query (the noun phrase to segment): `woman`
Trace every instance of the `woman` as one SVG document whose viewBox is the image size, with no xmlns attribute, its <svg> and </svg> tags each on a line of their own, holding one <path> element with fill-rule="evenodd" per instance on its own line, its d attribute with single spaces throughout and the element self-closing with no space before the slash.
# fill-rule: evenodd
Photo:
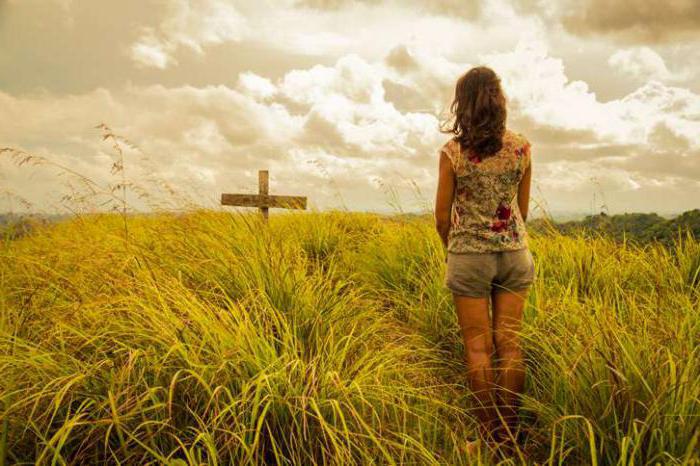
<svg viewBox="0 0 700 466">
<path fill-rule="evenodd" d="M 448 129 L 440 130 L 454 136 L 439 149 L 439 176 L 435 209 L 436 228 L 446 249 L 447 272 L 444 283 L 452 292 L 463 339 L 468 382 L 475 399 L 481 437 L 485 441 L 505 444 L 512 450 L 516 436 L 518 399 L 524 385 L 525 369 L 518 335 L 521 325 L 524 303 L 535 275 L 533 258 L 529 250 L 525 221 L 527 217 L 531 176 L 530 143 L 523 135 L 506 128 L 506 100 L 497 75 L 489 67 L 477 66 L 466 73 L 456 82 L 455 95 L 450 108 L 454 121 Z M 467 451 L 477 450 L 478 439 L 467 444 Z M 492 324 L 489 318 L 489 301 L 492 306 Z M 492 365 L 492 356 L 496 356 L 496 363 Z"/>
</svg>

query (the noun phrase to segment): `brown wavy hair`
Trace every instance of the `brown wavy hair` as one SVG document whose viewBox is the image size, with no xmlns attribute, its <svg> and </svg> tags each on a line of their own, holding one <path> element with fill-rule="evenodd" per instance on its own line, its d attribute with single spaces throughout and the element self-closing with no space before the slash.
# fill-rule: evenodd
<svg viewBox="0 0 700 466">
<path fill-rule="evenodd" d="M 458 141 L 463 151 L 470 150 L 480 158 L 487 157 L 496 153 L 502 148 L 506 125 L 507 112 L 506 107 L 506 98 L 501 86 L 500 78 L 492 69 L 486 66 L 477 66 L 472 68 L 459 78 L 456 84 L 454 98 L 450 106 L 450 116 L 447 122 L 448 129 L 441 125 L 440 132 L 454 134 L 454 139 Z"/>
</svg>

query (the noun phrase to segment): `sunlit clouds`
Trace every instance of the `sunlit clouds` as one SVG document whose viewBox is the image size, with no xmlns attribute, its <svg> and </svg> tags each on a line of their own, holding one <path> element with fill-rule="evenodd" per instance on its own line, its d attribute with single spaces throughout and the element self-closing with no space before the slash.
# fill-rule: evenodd
<svg viewBox="0 0 700 466">
<path fill-rule="evenodd" d="M 139 146 L 141 152 L 127 153 L 127 172 L 134 176 L 155 176 L 195 193 L 202 202 L 214 206 L 221 191 L 256 190 L 257 169 L 269 168 L 275 192 L 308 195 L 310 207 L 392 211 L 394 192 L 404 210 L 421 210 L 432 203 L 436 181 L 437 149 L 449 136 L 438 131 L 439 120 L 448 107 L 457 77 L 476 64 L 490 65 L 500 76 L 509 102 L 508 125 L 531 139 L 533 154 L 533 196 L 553 212 L 591 213 L 604 205 L 610 212 L 641 211 L 675 212 L 697 207 L 700 196 L 700 84 L 698 14 L 692 0 L 671 2 L 653 25 L 649 10 L 654 2 L 632 2 L 629 10 L 608 1 L 610 18 L 598 15 L 602 2 L 499 1 L 495 2 L 419 1 L 246 1 L 221 0 L 171 1 L 74 1 L 5 0 L 0 6 L 0 146 L 16 147 L 67 164 L 89 177 L 106 180 L 110 177 L 109 148 L 94 127 L 102 121 Z M 39 209 L 55 209 L 61 184 L 52 170 L 19 166 L 0 160 L 0 181 L 5 191 L 20 192 Z M 18 207 L 0 196 L 0 211 Z"/>
<path fill-rule="evenodd" d="M 204 46 L 229 42 L 237 42 L 248 34 L 246 21 L 240 14 L 232 3 L 221 0 L 172 0 L 166 3 L 167 7 L 163 21 L 155 27 L 144 27 L 141 37 L 132 45 L 132 57 L 137 63 L 162 69 L 177 63 L 174 55 L 180 47 L 187 47 L 199 54 L 204 54 Z"/>
</svg>

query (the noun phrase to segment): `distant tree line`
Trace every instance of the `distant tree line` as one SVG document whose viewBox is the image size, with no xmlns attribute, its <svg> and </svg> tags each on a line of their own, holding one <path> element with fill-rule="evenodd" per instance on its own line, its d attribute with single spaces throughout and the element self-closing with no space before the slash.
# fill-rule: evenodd
<svg viewBox="0 0 700 466">
<path fill-rule="evenodd" d="M 646 243 L 654 241 L 669 245 L 680 235 L 685 235 L 687 231 L 696 239 L 700 239 L 700 209 L 694 209 L 685 212 L 671 219 L 667 219 L 655 213 L 630 213 L 611 215 L 603 213 L 587 216 L 582 219 L 563 222 L 558 222 L 540 218 L 528 220 L 528 231 L 540 233 L 545 233 L 553 229 L 563 234 L 581 234 L 589 236 L 602 235 L 609 236 L 618 241 L 624 240 L 641 243 Z M 44 225 L 67 217 L 67 215 L 40 216 L 32 215 L 0 214 L 0 238 L 13 239 L 29 234 L 37 226 Z M 430 215 L 410 214 L 382 216 L 392 220 L 413 220 L 430 217 Z"/>
<path fill-rule="evenodd" d="M 680 236 L 685 236 L 688 232 L 696 239 L 700 239 L 700 209 L 695 209 L 685 212 L 671 219 L 667 219 L 655 213 L 630 213 L 611 215 L 603 213 L 587 216 L 580 220 L 561 222 L 550 222 L 542 218 L 534 219 L 528 222 L 528 231 L 545 232 L 553 228 L 563 234 L 604 235 L 611 237 L 618 241 L 624 240 L 638 243 L 659 242 L 669 245 Z"/>
</svg>

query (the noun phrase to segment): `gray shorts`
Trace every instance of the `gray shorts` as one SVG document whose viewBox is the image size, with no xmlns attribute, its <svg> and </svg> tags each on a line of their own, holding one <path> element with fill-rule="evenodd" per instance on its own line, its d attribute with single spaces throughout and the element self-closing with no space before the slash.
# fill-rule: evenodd
<svg viewBox="0 0 700 466">
<path fill-rule="evenodd" d="M 519 291 L 528 288 L 533 282 L 535 278 L 535 267 L 533 257 L 528 247 L 516 250 L 480 253 L 473 252 L 463 253 L 447 253 L 447 269 L 445 279 L 445 286 L 458 296 L 483 297 L 490 296 L 492 289 L 496 292 L 501 291 Z"/>
</svg>

